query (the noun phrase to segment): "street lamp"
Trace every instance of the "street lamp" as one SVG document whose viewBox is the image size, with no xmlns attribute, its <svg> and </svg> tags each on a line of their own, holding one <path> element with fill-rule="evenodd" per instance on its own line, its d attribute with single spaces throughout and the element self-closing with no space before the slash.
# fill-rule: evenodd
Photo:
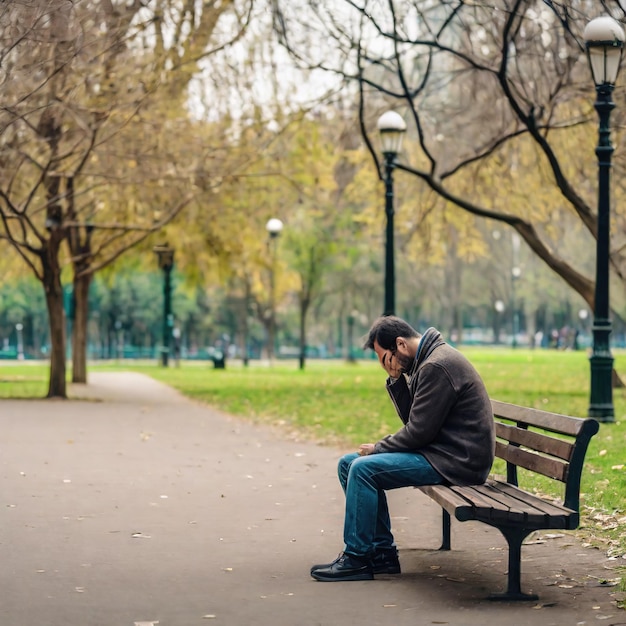
<svg viewBox="0 0 626 626">
<path fill-rule="evenodd" d="M 17 354 L 17 360 L 24 360 L 23 339 L 22 333 L 23 329 L 23 323 L 16 323 L 17 344 L 16 348 Z"/>
<path fill-rule="evenodd" d="M 511 245 L 512 253 L 510 271 L 510 276 L 511 282 L 510 289 L 511 291 L 510 306 L 512 318 L 512 347 L 516 348 L 518 345 L 517 337 L 520 330 L 519 312 L 517 304 L 517 292 L 516 285 L 522 274 L 522 270 L 519 264 L 519 257 L 521 238 L 517 232 L 513 232 L 511 236 Z M 499 230 L 494 230 L 492 234 L 493 238 L 497 241 L 501 239 L 501 234 Z"/>
<path fill-rule="evenodd" d="M 515 264 L 511 270 L 511 280 L 512 314 L 513 312 L 512 329 L 513 334 L 512 341 L 512 347 L 516 348 L 518 344 L 517 341 L 517 336 L 519 332 L 519 313 L 517 305 L 516 286 L 516 282 L 521 278 L 521 268 Z"/>
<path fill-rule="evenodd" d="M 606 15 L 590 21 L 584 31 L 587 53 L 597 96 L 594 106 L 599 116 L 599 139 L 596 151 L 599 171 L 598 180 L 598 202 L 596 268 L 592 354 L 590 358 L 591 384 L 589 415 L 603 422 L 614 422 L 614 411 L 612 393 L 612 378 L 613 362 L 609 338 L 612 328 L 609 312 L 609 261 L 610 239 L 610 171 L 613 148 L 610 141 L 610 114 L 615 106 L 612 97 L 623 51 L 625 36 L 624 31 L 618 22 Z"/>
<path fill-rule="evenodd" d="M 401 149 L 403 137 L 407 127 L 403 118 L 396 111 L 387 111 L 378 118 L 377 126 L 380 136 L 382 150 L 385 163 L 385 206 L 386 220 L 385 269 L 385 292 L 384 315 L 395 315 L 395 274 L 394 251 L 394 205 L 393 172 L 396 166 L 396 158 Z"/>
<path fill-rule="evenodd" d="M 496 312 L 495 322 L 494 327 L 494 343 L 499 345 L 500 341 L 500 336 L 501 318 L 502 314 L 505 310 L 505 305 L 503 301 L 498 299 L 494 303 L 494 308 Z"/>
<path fill-rule="evenodd" d="M 169 354 L 170 348 L 170 342 L 173 326 L 173 317 L 171 309 L 171 274 L 174 264 L 174 251 L 166 242 L 165 244 L 154 246 L 153 251 L 157 254 L 159 268 L 163 271 L 164 276 L 163 295 L 163 300 L 164 304 L 163 311 L 163 327 L 161 355 L 161 362 L 163 367 L 168 367 Z"/>
<path fill-rule="evenodd" d="M 519 253 L 521 240 L 519 234 L 516 232 L 512 232 L 512 261 L 511 278 L 512 300 L 513 324 L 513 330 L 512 347 L 517 348 L 517 335 L 519 331 L 519 313 L 517 305 L 516 288 L 516 284 L 521 276 L 521 269 L 519 266 Z"/>
<path fill-rule="evenodd" d="M 582 331 L 586 331 L 587 321 L 589 314 L 588 310 L 586 309 L 580 309 L 578 313 L 578 316 L 580 320 L 581 328 Z"/>
<path fill-rule="evenodd" d="M 275 282 L 276 274 L 277 252 L 277 240 L 283 228 L 283 222 L 277 218 L 270 218 L 266 224 L 266 229 L 269 235 L 269 245 L 271 248 L 270 288 L 270 312 L 268 346 L 268 358 L 271 364 L 274 356 L 276 329 L 276 287 Z"/>
</svg>

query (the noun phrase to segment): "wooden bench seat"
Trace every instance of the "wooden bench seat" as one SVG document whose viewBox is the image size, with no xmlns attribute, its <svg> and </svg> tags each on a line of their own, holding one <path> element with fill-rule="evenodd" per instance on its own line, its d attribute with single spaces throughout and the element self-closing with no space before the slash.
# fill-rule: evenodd
<svg viewBox="0 0 626 626">
<path fill-rule="evenodd" d="M 528 534 L 538 530 L 572 530 L 578 527 L 580 519 L 579 510 L 580 481 L 589 440 L 599 431 L 599 422 L 590 418 L 584 419 L 547 412 L 491 400 L 496 424 L 496 457 L 506 461 L 506 479 L 491 478 L 483 485 L 464 487 L 440 485 L 419 487 L 421 491 L 430 497 L 443 508 L 443 535 L 442 550 L 450 550 L 450 515 L 462 522 L 470 520 L 479 521 L 497 528 L 507 540 L 509 551 L 508 581 L 506 592 L 491 595 L 491 599 L 512 600 L 537 600 L 537 595 L 522 593 L 521 588 L 521 545 Z M 522 490 L 518 485 L 518 467 L 564 483 L 563 504 L 556 503 L 544 497 Z"/>
</svg>

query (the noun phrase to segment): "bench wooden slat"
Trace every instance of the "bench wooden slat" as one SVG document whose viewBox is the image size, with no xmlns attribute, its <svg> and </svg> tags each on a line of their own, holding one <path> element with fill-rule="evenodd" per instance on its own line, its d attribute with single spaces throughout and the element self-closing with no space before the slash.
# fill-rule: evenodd
<svg viewBox="0 0 626 626">
<path fill-rule="evenodd" d="M 560 527 L 566 529 L 574 529 L 578 526 L 579 518 L 578 512 L 556 503 L 548 502 L 540 497 L 533 495 L 505 482 L 490 480 L 489 483 L 499 490 L 513 497 L 531 504 L 538 509 L 543 511 L 552 518 L 558 518 L 564 521 L 565 525 Z M 554 528 L 557 526 L 550 526 Z"/>
<path fill-rule="evenodd" d="M 578 520 L 576 511 L 547 503 L 539 498 L 509 485 L 490 480 L 484 485 L 459 487 L 438 485 L 418 487 L 422 491 L 460 521 L 476 520 L 495 526 L 505 525 L 541 529 L 564 529 L 575 528 Z"/>
<path fill-rule="evenodd" d="M 545 500 L 540 496 L 527 492 L 520 488 L 501 481 L 490 479 L 487 484 L 494 489 L 503 493 L 510 497 L 515 498 L 538 509 L 543 511 L 548 514 L 560 514 L 564 513 L 569 514 L 572 510 L 556 503 L 549 502 Z"/>
<path fill-rule="evenodd" d="M 533 513 L 537 510 L 527 503 L 512 498 L 508 495 L 500 493 L 492 489 L 489 483 L 486 484 L 468 487 L 452 487 L 450 488 L 460 495 L 464 495 L 474 503 L 477 508 L 482 508 L 486 510 L 496 508 L 501 510 L 511 517 L 516 516 L 523 517 Z"/>
<path fill-rule="evenodd" d="M 513 524 L 521 524 L 525 523 L 528 517 L 532 515 L 532 511 L 511 500 L 506 501 L 506 498 L 495 499 L 481 486 L 459 487 L 450 486 L 450 489 L 459 495 L 463 496 L 472 502 L 473 508 L 470 519 L 474 519 L 495 525 L 500 524 L 506 521 Z"/>
<path fill-rule="evenodd" d="M 531 501 L 525 501 L 497 489 L 497 487 L 493 482 L 489 481 L 487 483 L 475 487 L 476 492 L 488 497 L 493 506 L 503 509 L 507 509 L 511 512 L 518 512 L 526 516 L 538 516 L 543 518 L 544 512 L 536 507 Z"/>
<path fill-rule="evenodd" d="M 432 499 L 450 514 L 455 516 L 459 519 L 474 519 L 471 517 L 473 505 L 466 499 L 452 491 L 448 486 L 442 485 L 425 485 L 417 488 Z"/>
<path fill-rule="evenodd" d="M 506 525 L 513 526 L 517 525 L 526 527 L 539 528 L 545 527 L 549 522 L 547 513 L 540 508 L 536 507 L 532 501 L 525 501 L 516 497 L 512 494 L 504 493 L 490 482 L 471 488 L 475 494 L 475 501 L 478 506 L 475 513 L 477 519 L 493 525 Z"/>
<path fill-rule="evenodd" d="M 496 421 L 495 425 L 497 437 L 541 452 L 568 461 L 570 460 L 574 446 L 570 442 L 550 437 L 544 434 L 534 432 L 518 428 L 512 425 L 506 424 Z"/>
<path fill-rule="evenodd" d="M 491 400 L 494 414 L 497 417 L 527 424 L 554 432 L 571 436 L 576 437 L 582 428 L 585 420 L 568 416 L 520 406 L 502 402 L 495 400 Z"/>
<path fill-rule="evenodd" d="M 521 448 L 511 445 L 504 444 L 500 441 L 496 441 L 496 456 L 516 465 L 541 474 L 550 478 L 564 482 L 567 480 L 569 464 L 558 459 L 546 457 L 534 452 L 530 452 Z"/>
<path fill-rule="evenodd" d="M 553 506 L 540 498 L 509 485 L 490 480 L 485 485 L 479 486 L 479 490 L 488 492 L 495 501 L 500 501 L 504 505 L 524 511 L 526 517 L 523 524 L 525 527 L 538 529 L 543 528 L 569 528 L 573 511 L 564 507 Z M 517 521 L 506 517 L 501 523 L 518 523 Z"/>
<path fill-rule="evenodd" d="M 472 519 L 477 519 L 482 521 L 497 522 L 503 519 L 520 523 L 525 522 L 530 514 L 537 514 L 537 510 L 523 502 L 500 493 L 498 499 L 494 499 L 491 494 L 485 492 L 482 486 L 446 486 L 436 485 L 419 487 L 423 492 L 456 517 L 461 521 L 466 521 Z"/>
</svg>

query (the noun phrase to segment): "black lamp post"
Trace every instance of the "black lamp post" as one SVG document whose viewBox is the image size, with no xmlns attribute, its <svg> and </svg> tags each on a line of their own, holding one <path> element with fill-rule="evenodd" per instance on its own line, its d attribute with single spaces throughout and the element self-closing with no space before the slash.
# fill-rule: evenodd
<svg viewBox="0 0 626 626">
<path fill-rule="evenodd" d="M 24 328 L 22 323 L 17 323 L 16 326 L 17 341 L 16 350 L 18 360 L 24 360 L 23 337 L 23 328 Z"/>
<path fill-rule="evenodd" d="M 516 284 L 521 276 L 521 270 L 519 266 L 514 265 L 511 270 L 511 296 L 512 304 L 511 302 L 512 312 L 512 348 L 517 348 L 518 344 L 517 338 L 520 328 L 519 312 L 518 309 Z"/>
<path fill-rule="evenodd" d="M 494 303 L 495 316 L 494 323 L 494 343 L 499 345 L 500 341 L 500 333 L 502 321 L 502 314 L 505 310 L 505 305 L 503 301 L 498 299 Z"/>
<path fill-rule="evenodd" d="M 276 287 L 275 283 L 276 277 L 277 247 L 277 240 L 283 228 L 283 222 L 277 218 L 270 218 L 266 224 L 266 229 L 269 235 L 269 246 L 271 247 L 270 290 L 270 312 L 268 346 L 268 357 L 271 364 L 274 357 L 275 348 L 276 326 Z"/>
<path fill-rule="evenodd" d="M 164 276 L 163 293 L 163 329 L 161 355 L 161 362 L 163 367 L 168 367 L 169 356 L 171 339 L 173 327 L 173 318 L 171 306 L 171 274 L 174 264 L 174 250 L 166 243 L 161 245 L 155 246 L 153 250 L 157 254 L 159 267 L 163 272 Z"/>
<path fill-rule="evenodd" d="M 519 259 L 520 237 L 515 231 L 512 235 L 512 251 L 513 255 L 512 259 L 511 278 L 512 310 L 513 319 L 512 322 L 512 347 L 515 348 L 518 346 L 517 338 L 520 328 L 516 285 L 521 276 L 521 269 L 519 265 Z"/>
<path fill-rule="evenodd" d="M 594 104 L 599 117 L 599 139 L 596 151 L 599 169 L 595 300 L 594 304 L 593 347 L 590 359 L 591 373 L 591 387 L 589 415 L 603 422 L 614 422 L 614 413 L 612 390 L 612 380 L 613 358 L 611 353 L 609 336 L 612 328 L 609 312 L 609 263 L 610 241 L 610 172 L 613 149 L 610 140 L 610 114 L 615 106 L 612 95 L 622 55 L 625 38 L 624 31 L 618 22 L 606 15 L 590 21 L 584 31 L 587 53 L 596 90 L 597 98 Z"/>
<path fill-rule="evenodd" d="M 396 166 L 396 158 L 401 149 L 402 141 L 406 128 L 406 124 L 402 117 L 395 111 L 388 111 L 378 118 L 377 126 L 380 134 L 381 145 L 385 163 L 385 202 L 386 226 L 385 263 L 385 290 L 384 315 L 395 315 L 395 272 L 394 249 L 394 205 L 393 172 Z"/>
</svg>

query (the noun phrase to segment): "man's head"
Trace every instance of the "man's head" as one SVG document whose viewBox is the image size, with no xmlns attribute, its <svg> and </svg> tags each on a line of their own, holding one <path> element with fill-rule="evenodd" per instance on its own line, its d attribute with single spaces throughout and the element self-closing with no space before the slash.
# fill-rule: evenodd
<svg viewBox="0 0 626 626">
<path fill-rule="evenodd" d="M 405 321 L 395 316 L 384 316 L 377 319 L 370 329 L 364 348 L 375 350 L 381 364 L 390 375 L 396 377 L 401 373 L 409 370 L 416 354 L 421 335 Z"/>
</svg>

